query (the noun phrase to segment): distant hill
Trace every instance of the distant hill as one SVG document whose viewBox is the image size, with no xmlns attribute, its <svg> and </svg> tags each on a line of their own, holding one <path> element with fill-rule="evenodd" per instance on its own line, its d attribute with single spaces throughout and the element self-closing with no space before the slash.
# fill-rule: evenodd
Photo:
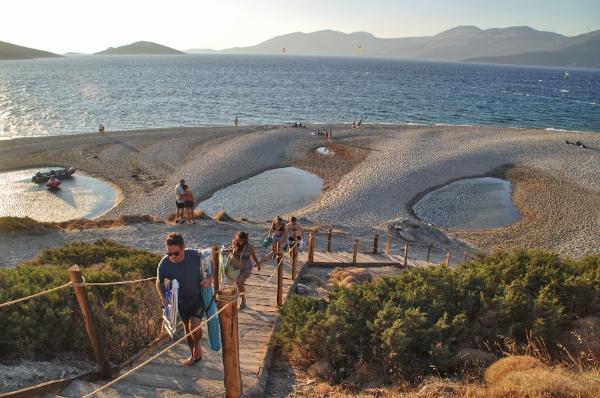
<svg viewBox="0 0 600 398">
<path fill-rule="evenodd" d="M 10 60 L 27 59 L 44 58 L 57 57 L 61 57 L 60 55 L 45 51 L 34 49 L 0 41 L 0 60 Z"/>
<path fill-rule="evenodd" d="M 545 51 L 527 52 L 511 55 L 495 57 L 486 57 L 465 59 L 466 62 L 474 62 L 504 64 L 534 65 L 543 66 L 585 67 L 592 68 L 600 68 L 600 39 L 598 39 L 552 51 Z"/>
<path fill-rule="evenodd" d="M 114 48 L 113 46 L 103 51 L 93 54 L 96 55 L 180 55 L 185 54 L 184 52 L 156 43 L 144 41 L 139 41 L 134 43 Z"/>
<path fill-rule="evenodd" d="M 564 49 L 568 47 L 589 42 L 600 35 L 600 31 L 593 32 L 573 37 L 569 37 L 551 32 L 539 31 L 527 26 L 488 29 L 484 30 L 474 26 L 459 26 L 433 36 L 401 38 L 378 38 L 367 32 L 346 33 L 330 30 L 326 30 L 309 33 L 297 32 L 275 37 L 251 47 L 237 47 L 222 51 L 226 53 L 265 54 L 275 54 L 284 52 L 289 54 L 312 55 L 378 57 L 458 61 L 466 59 L 507 56 L 530 52 L 550 52 Z M 565 56 L 571 54 L 566 51 Z"/>
</svg>

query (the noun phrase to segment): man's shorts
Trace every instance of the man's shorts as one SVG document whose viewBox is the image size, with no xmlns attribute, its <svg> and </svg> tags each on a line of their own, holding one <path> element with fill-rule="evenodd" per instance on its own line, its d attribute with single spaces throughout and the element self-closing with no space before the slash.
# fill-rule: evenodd
<svg viewBox="0 0 600 398">
<path fill-rule="evenodd" d="M 176 207 L 179 209 L 183 209 L 184 207 L 184 202 L 182 201 L 176 201 Z"/>
<path fill-rule="evenodd" d="M 204 312 L 205 312 L 203 303 L 201 298 L 200 298 L 188 306 L 184 306 L 180 301 L 178 310 L 182 320 L 184 323 L 188 323 L 191 317 L 194 317 L 201 320 L 204 316 Z"/>
<path fill-rule="evenodd" d="M 184 203 L 184 207 L 187 208 L 193 208 L 194 206 L 194 202 L 192 201 L 185 201 Z"/>
</svg>

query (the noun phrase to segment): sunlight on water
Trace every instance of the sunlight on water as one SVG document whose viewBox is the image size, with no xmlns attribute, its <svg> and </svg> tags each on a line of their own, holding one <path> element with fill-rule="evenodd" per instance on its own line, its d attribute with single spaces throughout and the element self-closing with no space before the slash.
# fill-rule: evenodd
<svg viewBox="0 0 600 398">
<path fill-rule="evenodd" d="M 183 57 L 101 57 L 89 56 L 19 61 L 0 61 L 0 138 L 64 134 L 78 132 L 96 132 L 99 124 L 104 123 L 109 130 L 182 126 L 231 125 L 235 115 L 239 116 L 242 124 L 303 122 L 308 123 L 351 122 L 366 113 L 366 123 L 460 124 L 547 128 L 592 131 L 600 131 L 600 114 L 598 105 L 600 89 L 600 71 L 584 70 L 572 71 L 570 80 L 563 80 L 563 69 L 376 59 L 221 55 L 187 55 Z"/>
<path fill-rule="evenodd" d="M 94 219 L 104 214 L 114 206 L 117 196 L 116 190 L 109 184 L 78 172 L 72 178 L 64 180 L 57 190 L 48 190 L 45 185 L 32 182 L 31 178 L 36 172 L 49 170 L 49 168 L 38 168 L 0 173 L 0 216 L 9 216 L 28 217 L 41 221 L 64 221 L 79 218 Z"/>
</svg>

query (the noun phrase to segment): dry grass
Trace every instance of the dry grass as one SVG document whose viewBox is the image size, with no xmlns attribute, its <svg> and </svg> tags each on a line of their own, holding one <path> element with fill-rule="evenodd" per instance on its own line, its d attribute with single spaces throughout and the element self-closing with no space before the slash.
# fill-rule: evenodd
<svg viewBox="0 0 600 398">
<path fill-rule="evenodd" d="M 52 223 L 48 223 L 37 221 L 28 217 L 0 217 L 0 232 L 11 233 L 43 234 L 47 232 L 51 229 L 56 229 L 57 227 Z"/>
<path fill-rule="evenodd" d="M 142 223 L 148 223 L 161 222 L 157 218 L 148 215 L 134 216 L 125 216 L 125 215 L 113 220 L 108 219 L 106 220 L 94 220 L 82 219 L 72 220 L 55 224 L 61 228 L 67 230 L 79 230 L 101 228 L 110 228 L 131 225 Z"/>
<path fill-rule="evenodd" d="M 336 268 L 331 272 L 329 279 L 330 282 L 341 287 L 350 287 L 354 285 L 363 283 L 371 281 L 373 278 L 373 274 L 367 270 L 363 268 Z"/>
<path fill-rule="evenodd" d="M 220 210 L 213 216 L 213 220 L 221 222 L 235 222 L 236 220 L 234 219 L 225 212 L 226 211 Z"/>
<path fill-rule="evenodd" d="M 529 356 L 521 355 L 515 355 L 500 359 L 487 368 L 484 375 L 485 381 L 488 383 L 498 383 L 509 374 L 513 372 L 517 372 L 534 369 L 546 369 L 548 368 L 540 359 Z"/>
<path fill-rule="evenodd" d="M 503 369 L 504 373 L 496 376 L 502 376 L 499 380 L 483 385 L 475 385 L 467 386 L 467 397 L 472 398 L 518 398 L 522 397 L 535 398 L 600 398 L 600 375 L 597 371 L 589 371 L 573 372 L 559 366 L 555 367 L 540 366 L 531 360 L 533 368 L 516 370 Z M 501 362 L 511 358 L 509 357 L 497 362 Z"/>
</svg>

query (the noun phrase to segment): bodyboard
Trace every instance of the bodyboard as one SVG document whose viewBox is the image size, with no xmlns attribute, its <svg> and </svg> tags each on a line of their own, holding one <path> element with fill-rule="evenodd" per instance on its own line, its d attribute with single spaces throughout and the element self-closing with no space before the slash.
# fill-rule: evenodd
<svg viewBox="0 0 600 398">
<path fill-rule="evenodd" d="M 167 299 L 170 303 L 167 307 L 163 307 L 162 312 L 163 323 L 162 327 L 164 331 L 168 333 L 172 339 L 176 331 L 177 327 L 178 305 L 178 291 L 179 285 L 177 280 L 169 281 L 165 289 L 165 295 Z"/>
<path fill-rule="evenodd" d="M 219 320 L 218 316 L 216 316 L 209 320 L 207 325 L 209 346 L 214 351 L 219 351 L 221 348 L 221 341 Z M 202 287 L 201 290 L 202 297 L 205 308 L 207 319 L 213 316 L 217 313 L 217 307 L 212 286 L 206 288 Z M 212 276 L 212 252 L 210 249 L 200 250 L 199 252 L 201 260 L 201 271 L 204 278 Z"/>
</svg>

